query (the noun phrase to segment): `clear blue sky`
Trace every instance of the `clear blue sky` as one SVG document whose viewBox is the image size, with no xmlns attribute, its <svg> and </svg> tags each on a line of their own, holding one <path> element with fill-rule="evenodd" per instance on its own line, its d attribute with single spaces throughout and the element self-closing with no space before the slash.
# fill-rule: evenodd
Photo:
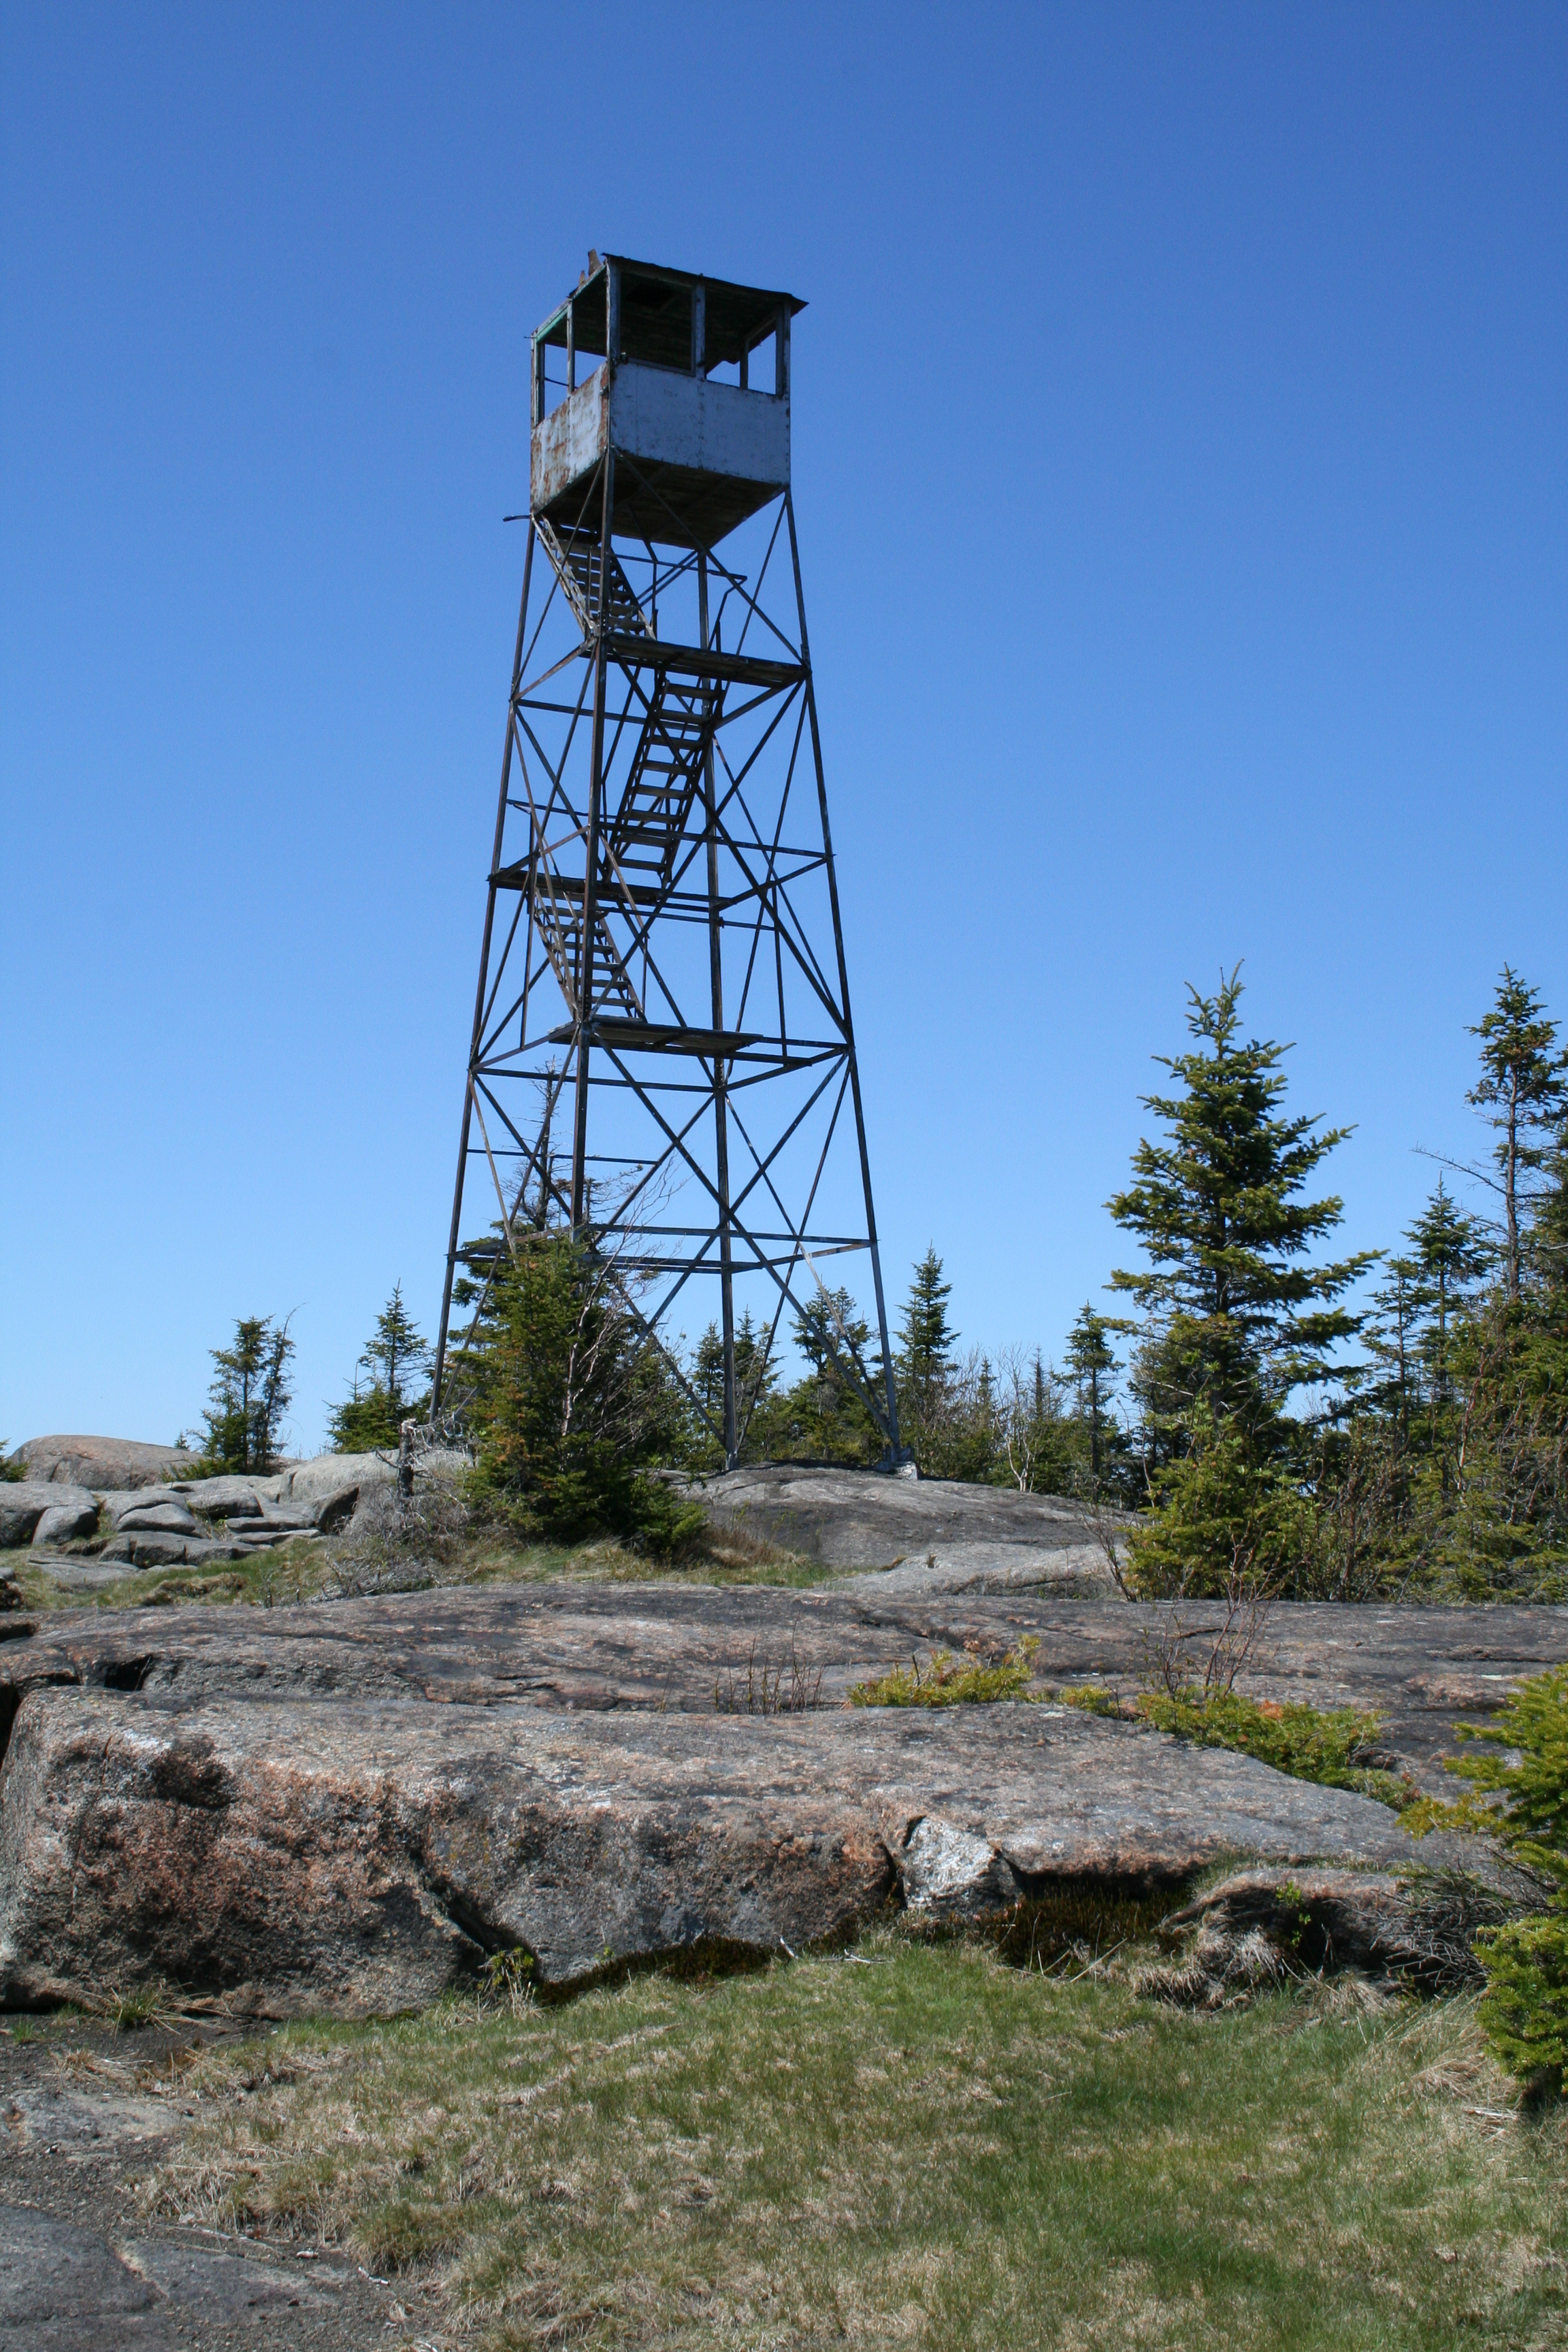
<svg viewBox="0 0 1568 2352">
<path fill-rule="evenodd" d="M 795 475 L 879 1208 L 893 1288 L 934 1240 L 966 1339 L 1058 1347 L 1074 1311 L 1128 1251 L 1102 1210 L 1139 1136 L 1152 1054 L 1180 1046 L 1184 985 L 1245 957 L 1252 1026 L 1294 1041 L 1292 1100 L 1358 1129 L 1332 1163 L 1349 1246 L 1386 1244 L 1418 1209 L 1433 1172 L 1412 1148 L 1474 1149 L 1469 1037 L 1506 957 L 1567 1017 L 1568 10 L 1560 5 L 1004 8 L 84 7 L 12 0 L 2 32 L 4 263 L 0 1234 L 0 1436 L 79 1430 L 164 1440 L 199 1415 L 212 1346 L 240 1313 L 298 1310 L 297 1444 L 311 1445 L 394 1280 L 435 1321 L 522 545 L 529 331 L 575 279 L 590 245 L 795 291 Z"/>
</svg>

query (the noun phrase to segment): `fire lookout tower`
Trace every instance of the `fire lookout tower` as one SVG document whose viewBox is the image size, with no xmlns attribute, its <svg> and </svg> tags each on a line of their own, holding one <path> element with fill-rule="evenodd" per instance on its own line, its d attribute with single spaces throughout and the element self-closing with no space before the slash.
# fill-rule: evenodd
<svg viewBox="0 0 1568 2352">
<path fill-rule="evenodd" d="M 465 1095 L 436 1371 L 439 1403 L 458 1266 L 483 1275 L 524 1231 L 569 1223 L 606 1261 L 631 1312 L 662 1347 L 731 1465 L 743 1443 L 756 1383 L 736 1380 L 736 1287 L 758 1298 L 752 1361 L 771 1359 L 785 1311 L 813 1307 L 837 1369 L 861 1395 L 897 1459 L 897 1411 L 790 483 L 790 339 L 795 297 L 594 254 L 575 290 L 532 336 L 530 522 Z M 722 1401 L 697 1398 L 680 1371 L 674 1321 L 715 1280 L 722 1345 Z M 846 1253 L 868 1254 L 879 1360 L 868 1367 L 837 1303 Z M 485 1238 L 461 1242 L 466 1181 L 481 1168 L 495 1224 Z"/>
</svg>

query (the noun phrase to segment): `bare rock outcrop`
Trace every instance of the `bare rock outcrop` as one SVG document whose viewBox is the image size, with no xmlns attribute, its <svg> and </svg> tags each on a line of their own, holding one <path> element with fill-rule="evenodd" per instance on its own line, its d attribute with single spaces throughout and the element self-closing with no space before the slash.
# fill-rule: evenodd
<svg viewBox="0 0 1568 2352">
<path fill-rule="evenodd" d="M 35 1541 L 63 1540 L 68 1534 L 86 1532 L 97 1524 L 98 1507 L 94 1495 L 81 1488 L 37 1477 L 24 1480 L 0 1482 L 0 1548 L 16 1548 Z M 40 1526 L 47 1517 L 51 1523 L 40 1535 Z"/>
<path fill-rule="evenodd" d="M 826 1466 L 784 1464 L 745 1468 L 691 1482 L 689 1491 L 717 1526 L 739 1528 L 833 1568 L 884 1570 L 886 1597 L 1036 1589 L 1088 1595 L 1110 1591 L 1113 1585 L 1095 1527 L 1081 1507 L 1066 1499 L 954 1481 L 930 1481 Z"/>
<path fill-rule="evenodd" d="M 73 2000 L 158 1980 L 270 2012 L 314 2007 L 355 2013 L 414 2004 L 470 1975 L 489 1951 L 521 1944 L 546 1981 L 572 1983 L 603 1965 L 710 1942 L 757 1950 L 846 1934 L 891 1901 L 934 1917 L 979 1917 L 1060 1885 L 1168 1890 L 1176 1904 L 1197 1868 L 1231 1858 L 1247 1865 L 1201 1934 L 1234 1956 L 1203 1985 L 1281 1962 L 1269 1921 L 1289 1914 L 1281 1876 L 1317 1871 L 1332 1948 L 1387 1970 L 1408 1918 L 1375 1929 L 1380 1875 L 1405 1882 L 1415 1865 L 1470 1866 L 1431 1839 L 1416 1849 L 1384 1807 L 1053 1702 L 940 1710 L 846 1707 L 851 1685 L 936 1645 L 994 1655 L 1032 1634 L 1040 1685 L 1134 1679 L 1150 1643 L 1205 1638 L 1205 1615 L 1018 1592 L 879 1601 L 872 1575 L 815 1590 L 575 1583 L 436 1590 L 286 1609 L 169 1608 L 0 1616 L 0 2001 Z M 1457 1717 L 1484 1718 L 1519 1677 L 1568 1655 L 1568 1610 L 1279 1609 L 1256 1686 L 1279 1697 L 1379 1706 L 1404 1765 L 1431 1783 Z M 774 1713 L 787 1689 L 802 1711 Z"/>
<path fill-rule="evenodd" d="M 33 1479 L 76 1486 L 99 1491 L 129 1489 L 160 1484 L 179 1477 L 195 1457 L 178 1447 L 89 1435 L 51 1435 L 28 1440 L 17 1449 Z"/>
<path fill-rule="evenodd" d="M 61 1684 L 153 1690 L 192 1699 L 258 1693 L 480 1706 L 521 1701 L 557 1711 L 637 1708 L 710 1714 L 718 1704 L 742 1703 L 752 1666 L 802 1672 L 825 1706 L 843 1701 L 854 1684 L 939 1647 L 995 1654 L 1032 1636 L 1037 1684 L 1135 1685 L 1167 1639 L 1200 1667 L 1225 1615 L 1221 1605 L 1076 1601 L 1041 1592 L 885 1599 L 882 1578 L 868 1575 L 814 1590 L 581 1582 L 458 1587 L 262 1610 L 186 1607 L 47 1612 L 27 1622 L 28 1637 L 0 1641 L 0 1691 Z M 1247 1670 L 1246 1688 L 1271 1700 L 1378 1710 L 1384 1744 L 1415 1776 L 1441 1788 L 1440 1757 L 1454 1750 L 1456 1720 L 1485 1721 L 1520 1679 L 1568 1658 L 1568 1607 L 1504 1605 L 1458 1608 L 1280 1603 Z"/>
<path fill-rule="evenodd" d="M 935 1917 L 981 1916 L 1057 1881 L 1170 1888 L 1225 1853 L 1385 1864 L 1413 1851 L 1384 1807 L 1285 1778 L 1251 1760 L 1073 1713 L 1013 1706 L 704 1718 L 645 1712 L 565 1717 L 516 1706 L 475 1709 L 228 1700 L 175 1708 L 137 1695 L 33 1690 L 17 1712 L 0 1790 L 0 2000 L 47 2003 L 163 1979 L 192 1993 L 225 1993 L 268 2011 L 383 2012 L 426 2001 L 498 1948 L 525 1947 L 542 1982 L 570 1983 L 613 1963 L 709 1943 L 762 1952 L 847 1934 L 896 1898 Z"/>
</svg>

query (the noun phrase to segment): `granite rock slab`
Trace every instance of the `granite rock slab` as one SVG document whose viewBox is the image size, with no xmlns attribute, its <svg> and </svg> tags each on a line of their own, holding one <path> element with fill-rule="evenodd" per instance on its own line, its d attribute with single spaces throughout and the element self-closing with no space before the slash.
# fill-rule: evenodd
<svg viewBox="0 0 1568 2352">
<path fill-rule="evenodd" d="M 31 1477 L 58 1484 L 70 1484 L 99 1491 L 128 1489 L 160 1484 L 179 1476 L 195 1459 L 189 1452 L 174 1446 L 88 1435 L 49 1435 L 28 1440 L 16 1450 L 26 1462 Z"/>
<path fill-rule="evenodd" d="M 1113 1585 L 1091 1522 L 1079 1507 L 1065 1499 L 956 1481 L 924 1480 L 834 1467 L 776 1464 L 740 1469 L 690 1483 L 689 1492 L 717 1526 L 742 1528 L 821 1564 L 846 1569 L 903 1569 L 907 1590 L 938 1590 L 938 1573 L 952 1564 L 965 1587 L 985 1577 L 1108 1591 Z"/>
<path fill-rule="evenodd" d="M 564 1713 L 629 1708 L 703 1714 L 744 1702 L 748 1676 L 760 1666 L 810 1681 L 824 1706 L 844 1700 L 856 1683 L 941 1648 L 994 1655 L 1031 1636 L 1037 1687 L 1099 1683 L 1131 1690 L 1146 1674 L 1151 1651 L 1170 1637 L 1200 1664 L 1225 1617 L 1221 1605 L 1078 1601 L 1038 1592 L 901 1598 L 871 1573 L 816 1590 L 566 1581 L 447 1588 L 265 1609 L 189 1606 L 49 1612 L 0 1622 L 0 1714 L 27 1689 L 52 1685 L 135 1689 L 192 1702 L 244 1695 L 477 1706 L 522 1703 Z M 1488 1720 L 1519 1680 L 1568 1659 L 1568 1608 L 1512 1605 L 1440 1607 L 1279 1604 L 1239 1685 L 1263 1698 L 1375 1710 L 1384 1719 L 1383 1739 L 1416 1774 L 1442 1786 L 1440 1759 L 1456 1748 L 1455 1722 Z"/>
<path fill-rule="evenodd" d="M 847 1937 L 897 1900 L 937 1918 L 982 1917 L 1057 1882 L 1173 1890 L 1221 1855 L 1388 1867 L 1415 1851 L 1384 1807 L 1286 1778 L 1252 1760 L 1067 1710 L 1005 1706 L 934 1710 L 840 1709 L 768 1718 L 624 1711 L 570 1716 L 504 1704 L 483 1709 L 248 1699 L 171 1706 L 138 1695 L 53 1688 L 32 1690 L 16 1713 L 0 1789 L 0 2001 L 47 2004 L 158 1980 L 275 2015 L 311 2010 L 356 2016 L 416 2007 L 471 1978 L 488 1952 L 522 1945 L 544 1984 L 573 1984 L 613 1965 L 708 1944 L 759 1953 Z"/>
</svg>

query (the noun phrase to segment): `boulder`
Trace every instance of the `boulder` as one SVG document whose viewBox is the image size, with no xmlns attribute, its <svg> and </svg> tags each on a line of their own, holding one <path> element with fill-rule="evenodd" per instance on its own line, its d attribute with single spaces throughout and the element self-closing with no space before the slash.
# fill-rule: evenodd
<svg viewBox="0 0 1568 2352">
<path fill-rule="evenodd" d="M 375 1454 L 329 1454 L 292 1465 L 281 1477 L 277 1499 L 281 1506 L 295 1506 L 312 1512 L 321 1503 L 352 1486 L 363 1493 L 373 1486 L 395 1484 L 397 1473 L 396 1460 Z"/>
<path fill-rule="evenodd" d="M 181 1532 L 124 1528 L 100 1549 L 98 1558 L 101 1563 L 118 1563 L 141 1569 L 185 1564 L 192 1545 Z"/>
<path fill-rule="evenodd" d="M 266 1479 L 238 1475 L 226 1475 L 183 1484 L 177 1488 L 179 1497 L 195 1515 L 205 1520 L 225 1519 L 233 1515 L 258 1516 L 263 1495 L 271 1495 L 281 1482 L 279 1478 Z"/>
<path fill-rule="evenodd" d="M 93 1436 L 55 1435 L 29 1440 L 19 1448 L 33 1478 L 104 1491 L 149 1486 L 178 1476 L 196 1457 L 178 1447 Z"/>
<path fill-rule="evenodd" d="M 761 1953 L 847 1935 L 899 1899 L 935 1918 L 974 1918 L 1065 1881 L 1112 1890 L 1178 1888 L 1207 1862 L 1237 1852 L 1280 1864 L 1399 1864 L 1415 1851 L 1388 1811 L 1358 1797 L 1287 1780 L 1256 1761 L 1082 1715 L 1010 1706 L 936 1710 L 841 1710 L 772 1717 L 619 1712 L 572 1715 L 504 1705 L 481 1709 L 261 1699 L 169 1704 L 142 1690 L 31 1689 L 19 1706 L 0 1784 L 0 2000 L 23 2006 L 79 1999 L 98 1986 L 169 1983 L 269 2012 L 382 2013 L 418 2004 L 470 1978 L 487 1952 L 522 1945 L 544 1984 L 571 1984 L 610 1964 L 707 1945 Z"/>
<path fill-rule="evenodd" d="M 361 1489 L 356 1482 L 338 1488 L 326 1496 L 314 1508 L 314 1525 L 322 1535 L 337 1533 L 350 1523 L 358 1506 Z"/>
<path fill-rule="evenodd" d="M 27 1480 L 0 1482 L 0 1548 L 11 1548 L 30 1542 L 46 1513 L 62 1508 L 82 1519 L 89 1510 L 96 1527 L 97 1505 L 92 1495 L 83 1489 L 36 1478 Z"/>
<path fill-rule="evenodd" d="M 38 1546 L 61 1543 L 75 1539 L 89 1538 L 97 1534 L 99 1513 L 96 1499 L 89 1494 L 83 1501 L 68 1500 L 51 1506 L 44 1511 L 34 1530 L 33 1542 Z M 60 1490 L 68 1495 L 73 1490 Z"/>
<path fill-rule="evenodd" d="M 250 1519 L 235 1517 L 226 1523 L 227 1532 L 231 1538 L 252 1547 L 277 1548 L 294 1540 L 304 1538 L 316 1539 L 317 1531 L 311 1522 L 297 1523 L 291 1520 L 279 1521 L 267 1516 Z"/>
<path fill-rule="evenodd" d="M 129 1571 L 140 1572 L 175 1567 L 209 1567 L 251 1558 L 251 1548 L 224 1539 L 209 1540 L 129 1534 L 115 1538 L 96 1555 L 69 1552 L 46 1557 L 34 1553 L 31 1565 L 42 1570 L 60 1591 L 86 1595 L 123 1580 Z"/>
<path fill-rule="evenodd" d="M 104 1504 L 115 1530 L 129 1527 L 167 1532 L 197 1533 L 196 1525 L 184 1493 L 170 1487 L 155 1486 L 110 1494 Z"/>
<path fill-rule="evenodd" d="M 687 1490 L 717 1526 L 737 1528 L 834 1568 L 889 1570 L 886 1596 L 900 1599 L 969 1591 L 994 1591 L 1035 1588 L 1087 1595 L 1109 1591 L 1112 1583 L 1095 1526 L 1080 1506 L 1059 1498 L 953 1481 L 931 1481 L 835 1467 L 786 1464 L 746 1468 L 689 1483 Z"/>
<path fill-rule="evenodd" d="M 117 1534 L 139 1532 L 196 1537 L 199 1532 L 196 1519 L 183 1505 L 173 1501 L 162 1501 L 119 1514 L 114 1522 Z"/>
</svg>

